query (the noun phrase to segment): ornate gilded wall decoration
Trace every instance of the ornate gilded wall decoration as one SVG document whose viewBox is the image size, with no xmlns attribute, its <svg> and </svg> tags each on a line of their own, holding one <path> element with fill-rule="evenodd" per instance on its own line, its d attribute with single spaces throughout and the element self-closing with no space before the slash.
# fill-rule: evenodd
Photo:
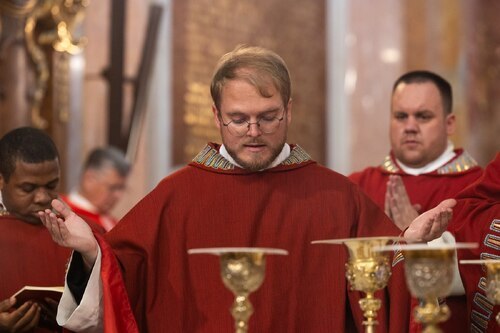
<svg viewBox="0 0 500 333">
<path fill-rule="evenodd" d="M 73 55 L 81 52 L 85 43 L 85 38 L 78 39 L 73 36 L 75 30 L 81 22 L 84 16 L 84 11 L 88 4 L 88 0 L 26 0 L 22 1 L 8 0 L 1 0 L 0 5 L 0 14 L 15 18 L 24 22 L 24 38 L 29 56 L 34 65 L 35 81 L 31 96 L 31 119 L 33 126 L 45 129 L 48 125 L 48 120 L 41 116 L 41 109 L 43 100 L 46 96 L 51 68 L 67 68 L 67 66 L 60 66 L 48 62 L 62 57 L 52 57 L 53 52 Z M 63 87 L 62 91 L 68 91 Z"/>
</svg>

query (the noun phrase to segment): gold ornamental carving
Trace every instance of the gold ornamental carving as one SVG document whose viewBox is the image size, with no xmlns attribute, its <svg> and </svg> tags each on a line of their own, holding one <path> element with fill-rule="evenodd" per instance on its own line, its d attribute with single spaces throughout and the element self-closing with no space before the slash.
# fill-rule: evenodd
<svg viewBox="0 0 500 333">
<path fill-rule="evenodd" d="M 88 6 L 89 0 L 28 0 L 22 1 L 9 0 L 0 2 L 0 10 L 3 15 L 10 16 L 24 21 L 24 37 L 28 54 L 34 65 L 35 77 L 35 86 L 32 94 L 31 113 L 31 120 L 34 127 L 46 128 L 49 122 L 41 116 L 41 106 L 47 91 L 47 86 L 50 78 L 49 61 L 47 57 L 47 46 L 52 51 L 64 54 L 74 55 L 81 52 L 86 42 L 85 38 L 78 39 L 73 36 L 76 27 L 82 22 L 85 8 Z M 64 92 L 68 90 L 63 87 Z"/>
<path fill-rule="evenodd" d="M 414 311 L 416 321 L 421 323 L 425 326 L 423 332 L 433 333 L 442 332 L 436 324 L 446 321 L 451 315 L 449 307 L 445 304 L 440 305 L 437 299 L 448 296 L 454 275 L 453 265 L 455 254 L 455 250 L 452 248 L 448 249 L 421 249 L 417 251 L 402 251 L 405 258 L 405 269 L 408 287 L 413 296 L 417 297 L 423 301 Z"/>
<path fill-rule="evenodd" d="M 413 315 L 415 320 L 423 325 L 422 333 L 441 333 L 442 331 L 439 327 L 439 323 L 444 322 L 450 318 L 451 312 L 449 308 L 445 303 L 440 304 L 440 300 L 445 299 L 450 293 L 455 272 L 456 258 L 456 250 L 466 248 L 474 248 L 478 245 L 474 243 L 453 243 L 449 244 L 442 244 L 430 246 L 426 244 L 412 244 L 393 246 L 387 246 L 385 250 L 398 250 L 402 251 L 404 258 L 406 283 L 412 296 L 420 300 L 420 304 L 414 308 Z"/>
<path fill-rule="evenodd" d="M 282 249 L 249 247 L 233 248 L 228 248 L 206 248 L 192 249 L 188 250 L 188 254 L 209 254 L 218 255 L 220 259 L 220 272 L 221 278 L 226 288 L 232 291 L 235 297 L 233 304 L 230 311 L 234 319 L 234 323 L 235 333 L 247 333 L 249 329 L 248 321 L 254 312 L 254 308 L 249 299 L 250 294 L 257 290 L 264 283 L 266 262 L 266 255 L 288 255 L 287 251 Z"/>
<path fill-rule="evenodd" d="M 378 324 L 377 317 L 378 310 L 381 308 L 381 300 L 375 297 L 375 292 L 386 287 L 391 275 L 390 254 L 384 251 L 379 250 L 388 244 L 403 239 L 398 237 L 383 236 L 381 237 L 366 237 L 342 239 L 321 240 L 313 241 L 312 244 L 344 244 L 348 252 L 349 257 L 348 261 L 345 265 L 346 271 L 346 277 L 352 290 L 362 291 L 366 296 L 359 300 L 359 305 L 363 313 L 365 320 L 361 323 L 365 328 L 365 333 L 374 333 Z"/>
</svg>

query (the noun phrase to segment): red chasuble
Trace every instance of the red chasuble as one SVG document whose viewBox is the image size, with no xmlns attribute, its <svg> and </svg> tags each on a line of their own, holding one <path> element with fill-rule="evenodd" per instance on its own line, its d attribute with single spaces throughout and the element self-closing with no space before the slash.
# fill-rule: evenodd
<svg viewBox="0 0 500 333">
<path fill-rule="evenodd" d="M 61 247 L 54 242 L 46 229 L 42 224 L 36 225 L 30 224 L 8 215 L 0 217 L 0 300 L 4 300 L 10 297 L 21 288 L 27 285 L 36 286 L 63 286 L 64 282 L 66 265 L 71 252 L 69 249 Z M 41 333 L 50 331 L 38 328 L 32 332 Z"/>
<path fill-rule="evenodd" d="M 443 200 L 454 197 L 468 185 L 474 182 L 482 174 L 482 170 L 468 154 L 461 149 L 454 150 L 457 156 L 443 166 L 432 172 L 415 176 L 407 174 L 399 167 L 392 153 L 386 157 L 382 165 L 375 167 L 370 167 L 350 175 L 349 179 L 358 184 L 380 208 L 384 209 L 386 186 L 390 175 L 400 175 L 405 185 L 409 197 L 412 204 L 420 204 L 423 212 L 436 206 Z M 440 327 L 446 332 L 460 332 L 467 323 L 466 305 L 464 296 L 447 297 L 446 301 L 452 312 L 451 318 Z M 417 332 L 421 330 L 420 325 L 414 322 L 412 317 L 410 325 L 410 332 Z M 412 305 L 417 305 L 415 300 Z"/>
<path fill-rule="evenodd" d="M 457 205 L 454 209 L 454 217 L 449 229 L 456 235 L 457 242 L 479 242 L 479 248 L 459 251 L 459 259 L 500 259 L 500 153 L 497 153 L 496 158 L 487 166 L 481 179 L 457 195 Z M 500 309 L 500 305 L 495 305 L 486 297 L 485 286 L 486 270 L 479 265 L 459 265 L 460 273 L 466 290 L 469 325 L 468 332 L 500 332 L 500 327 L 496 322 L 495 317 Z"/>
<path fill-rule="evenodd" d="M 249 172 L 232 165 L 218 153 L 218 145 L 210 144 L 186 167 L 167 177 L 126 215 L 116 227 L 104 236 L 122 267 L 126 288 L 140 332 L 234 332 L 234 323 L 229 311 L 234 299 L 232 293 L 224 287 L 220 275 L 218 257 L 211 255 L 188 255 L 187 249 L 213 247 L 265 247 L 282 248 L 289 252 L 289 256 L 267 256 L 265 279 L 261 287 L 249 297 L 255 310 L 249 322 L 250 332 L 349 332 L 362 331 L 362 318 L 357 301 L 360 295 L 348 290 L 345 274 L 346 250 L 342 245 L 311 245 L 312 240 L 365 236 L 398 235 L 398 231 L 379 208 L 343 176 L 317 164 L 299 146 L 292 146 L 291 156 L 275 168 L 258 172 Z M 379 315 L 380 326 L 377 332 L 387 332 L 389 324 L 386 311 L 389 302 L 384 298 L 385 304 Z M 396 318 L 390 323 L 392 332 L 403 332 L 407 318 Z M 120 291 L 105 291 L 105 303 L 111 298 L 120 298 Z M 105 309 L 105 322 L 113 317 L 108 305 Z M 121 311 L 119 304 L 113 311 Z M 105 286 L 111 284 L 103 278 Z M 104 249 L 104 255 L 110 254 Z"/>
</svg>

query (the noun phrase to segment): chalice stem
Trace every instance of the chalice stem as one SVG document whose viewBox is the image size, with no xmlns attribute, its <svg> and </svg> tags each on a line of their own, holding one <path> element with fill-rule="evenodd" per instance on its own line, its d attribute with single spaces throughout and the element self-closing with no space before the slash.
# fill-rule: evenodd
<svg viewBox="0 0 500 333">
<path fill-rule="evenodd" d="M 239 294 L 235 298 L 235 300 L 231 309 L 231 313 L 235 321 L 235 333 L 248 333 L 248 321 L 252 314 L 254 310 L 252 304 L 248 299 L 248 295 Z"/>
<path fill-rule="evenodd" d="M 377 311 L 381 308 L 381 301 L 375 298 L 373 292 L 367 292 L 365 298 L 359 300 L 360 307 L 363 312 L 366 319 L 362 324 L 365 326 L 365 333 L 375 333 L 375 329 L 378 322 L 376 319 L 377 315 Z"/>
<path fill-rule="evenodd" d="M 437 325 L 433 324 L 431 325 L 425 326 L 422 331 L 422 333 L 441 333 L 444 332 L 440 329 L 439 329 Z"/>
<path fill-rule="evenodd" d="M 367 325 L 365 328 L 365 333 L 375 333 L 375 325 L 371 324 L 373 325 Z"/>
</svg>

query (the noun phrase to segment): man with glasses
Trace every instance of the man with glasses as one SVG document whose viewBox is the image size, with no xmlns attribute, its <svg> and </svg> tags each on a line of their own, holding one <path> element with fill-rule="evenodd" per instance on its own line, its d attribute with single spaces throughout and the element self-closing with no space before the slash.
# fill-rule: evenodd
<svg viewBox="0 0 500 333">
<path fill-rule="evenodd" d="M 234 298 L 221 281 L 216 257 L 188 256 L 187 249 L 218 247 L 267 247 L 287 249 L 288 257 L 268 257 L 265 281 L 252 297 L 255 310 L 250 320 L 250 330 L 256 332 L 351 332 L 362 329 L 362 315 L 358 305 L 359 293 L 347 291 L 345 272 L 346 252 L 342 246 L 323 247 L 311 245 L 311 241 L 321 239 L 400 234 L 381 210 L 344 177 L 314 162 L 300 146 L 286 143 L 292 108 L 290 76 L 284 61 L 274 52 L 262 48 L 242 46 L 223 56 L 217 65 L 210 88 L 213 101 L 212 113 L 221 135 L 222 145 L 210 143 L 184 168 L 167 177 L 126 215 L 117 227 L 96 241 L 84 223 L 59 202 L 55 201 L 52 206 L 63 215 L 59 218 L 49 211 L 39 214 L 58 244 L 76 249 L 67 279 L 67 286 L 73 294 L 65 293 L 59 311 L 59 321 L 71 330 L 99 331 L 104 324 L 104 331 L 135 332 L 227 332 L 234 330 L 234 324 L 228 310 Z M 412 223 L 404 235 L 410 239 L 431 239 L 439 235 L 446 225 L 454 201 L 452 200 L 423 215 Z M 401 319 L 395 316 L 389 323 L 384 307 L 379 318 L 381 330 L 402 331 Z M 93 290 L 102 291 L 103 297 L 90 295 Z M 124 288 L 119 271 L 119 267 L 123 268 Z M 94 310 L 104 307 L 104 312 Z"/>
</svg>

